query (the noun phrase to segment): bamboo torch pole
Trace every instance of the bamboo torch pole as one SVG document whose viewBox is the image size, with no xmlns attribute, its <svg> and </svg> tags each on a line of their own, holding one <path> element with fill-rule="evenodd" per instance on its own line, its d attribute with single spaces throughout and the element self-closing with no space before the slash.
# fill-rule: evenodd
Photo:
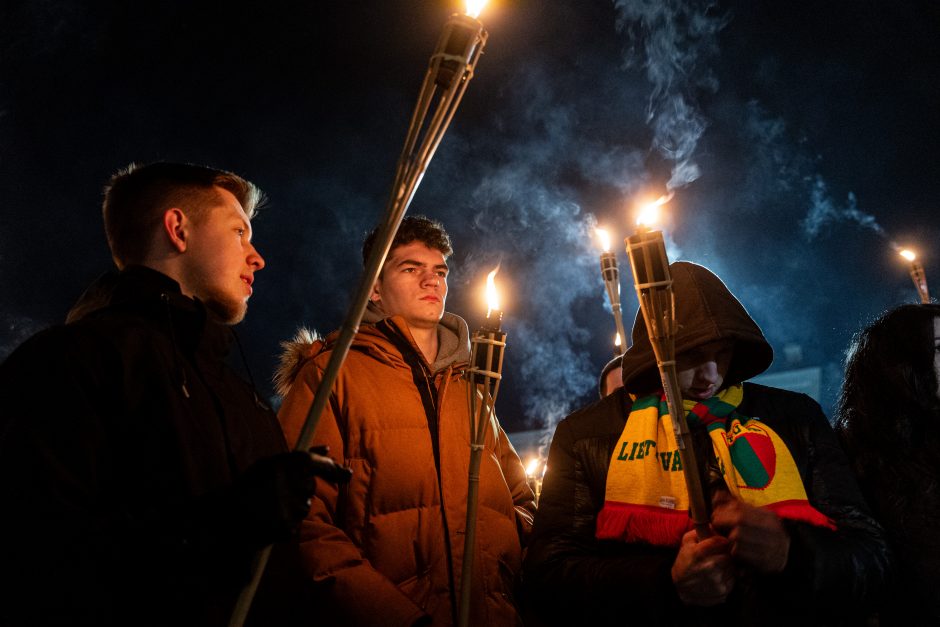
<svg viewBox="0 0 940 627">
<path fill-rule="evenodd" d="M 904 249 L 899 252 L 900 255 L 910 262 L 910 275 L 922 304 L 930 304 L 930 299 L 929 292 L 927 286 L 926 277 L 923 265 L 917 258 L 914 252 L 908 249 Z"/>
<path fill-rule="evenodd" d="M 339 372 L 360 325 L 373 286 L 385 261 L 402 219 L 431 160 L 455 113 L 485 45 L 488 34 L 476 18 L 481 6 L 472 14 L 454 14 L 447 21 L 429 64 L 398 163 L 395 178 L 376 239 L 350 308 L 344 321 L 294 449 L 302 452 L 308 449 Z M 256 554 L 252 568 L 252 578 L 239 595 L 228 627 L 239 627 L 243 625 L 270 555 L 271 545 Z"/>
<path fill-rule="evenodd" d="M 489 305 L 486 322 L 471 338 L 471 352 L 470 363 L 466 374 L 468 381 L 468 401 L 471 435 L 471 449 L 468 476 L 467 515 L 459 600 L 458 627 L 465 627 L 469 625 L 475 540 L 479 495 L 480 468 L 487 430 L 500 386 L 503 358 L 506 345 L 506 333 L 501 330 L 502 313 L 497 302 L 494 281 L 498 268 L 490 273 L 487 279 L 487 296 Z"/>
<path fill-rule="evenodd" d="M 654 352 L 674 430 L 675 437 L 690 500 L 690 516 L 700 539 L 711 535 L 709 524 L 709 511 L 684 409 L 676 371 L 675 352 L 675 335 L 676 331 L 675 300 L 662 231 L 650 231 L 641 223 L 638 227 L 636 233 L 625 240 L 626 249 L 631 262 L 635 288 Z"/>
</svg>

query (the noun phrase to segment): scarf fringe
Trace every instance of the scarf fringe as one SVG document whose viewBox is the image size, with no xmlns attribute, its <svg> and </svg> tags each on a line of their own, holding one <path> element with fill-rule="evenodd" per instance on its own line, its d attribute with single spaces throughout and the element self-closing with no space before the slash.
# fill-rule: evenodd
<svg viewBox="0 0 940 627">
<path fill-rule="evenodd" d="M 607 501 L 598 515 L 596 530 L 596 538 L 601 539 L 617 540 L 627 542 L 643 542 L 659 546 L 675 546 L 679 544 L 683 535 L 694 527 L 693 526 L 687 510 L 673 510 L 656 507 Z"/>
<path fill-rule="evenodd" d="M 800 522 L 808 523 L 813 525 L 830 529 L 834 531 L 837 529 L 835 522 L 810 505 L 807 501 L 799 500 L 787 500 L 766 505 L 765 508 L 775 513 L 779 518 Z"/>
</svg>

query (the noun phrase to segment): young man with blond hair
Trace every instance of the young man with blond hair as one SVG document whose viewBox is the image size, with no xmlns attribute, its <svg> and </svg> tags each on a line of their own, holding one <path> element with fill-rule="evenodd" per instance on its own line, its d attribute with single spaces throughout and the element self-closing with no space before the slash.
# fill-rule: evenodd
<svg viewBox="0 0 940 627">
<path fill-rule="evenodd" d="M 315 482 L 310 457 L 288 452 L 274 414 L 252 388 L 223 362 L 233 337 L 231 326 L 244 318 L 256 274 L 265 264 L 252 242 L 251 220 L 261 194 L 252 184 L 234 174 L 187 164 L 159 163 L 127 168 L 114 176 L 106 189 L 103 213 L 108 240 L 118 272 L 92 287 L 72 311 L 67 324 L 41 332 L 19 347 L 0 367 L 0 492 L 3 502 L 0 560 L 7 574 L 0 623 L 18 625 L 225 625 L 248 574 L 254 553 L 269 543 L 288 540 L 307 510 Z M 255 617 L 263 624 L 284 624 L 280 617 L 264 616 L 264 598 Z M 275 575 L 288 577 L 276 564 Z"/>
</svg>

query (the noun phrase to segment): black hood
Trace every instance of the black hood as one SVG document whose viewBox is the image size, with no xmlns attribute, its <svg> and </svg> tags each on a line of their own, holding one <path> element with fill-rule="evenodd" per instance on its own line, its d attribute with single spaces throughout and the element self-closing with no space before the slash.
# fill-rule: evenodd
<svg viewBox="0 0 940 627">
<path fill-rule="evenodd" d="M 742 382 L 765 371 L 773 361 L 773 351 L 760 329 L 742 305 L 721 280 L 704 266 L 682 261 L 670 264 L 674 290 L 677 325 L 675 351 L 677 355 L 717 340 L 727 340 L 734 343 L 733 356 L 724 382 L 729 385 Z M 632 333 L 632 345 L 623 356 L 623 380 L 626 391 L 636 393 L 646 393 L 661 386 L 654 355 L 642 313 L 638 311 Z"/>
</svg>

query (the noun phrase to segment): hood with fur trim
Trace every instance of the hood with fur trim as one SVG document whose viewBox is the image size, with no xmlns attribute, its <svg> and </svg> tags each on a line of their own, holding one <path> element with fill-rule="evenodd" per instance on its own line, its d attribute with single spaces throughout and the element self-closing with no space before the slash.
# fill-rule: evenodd
<svg viewBox="0 0 940 627">
<path fill-rule="evenodd" d="M 742 382 L 765 371 L 773 361 L 773 351 L 760 329 L 742 305 L 721 280 L 707 268 L 697 264 L 679 261 L 670 264 L 675 301 L 677 328 L 674 352 L 678 355 L 719 339 L 733 342 L 733 355 L 725 380 L 725 386 Z M 655 359 L 642 313 L 638 311 L 632 333 L 632 345 L 623 356 L 622 363 L 624 388 L 630 393 L 647 393 L 661 386 Z"/>
</svg>

